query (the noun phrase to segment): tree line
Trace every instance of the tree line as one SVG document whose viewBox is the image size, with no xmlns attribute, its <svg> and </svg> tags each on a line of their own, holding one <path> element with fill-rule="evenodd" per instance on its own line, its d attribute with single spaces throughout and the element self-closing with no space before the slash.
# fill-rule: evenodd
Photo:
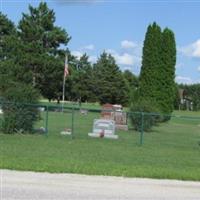
<svg viewBox="0 0 200 200">
<path fill-rule="evenodd" d="M 134 102 L 145 102 L 158 108 L 158 111 L 165 113 L 172 113 L 174 106 L 174 102 L 176 98 L 175 69 L 176 59 L 176 46 L 174 34 L 168 27 L 163 30 L 155 23 L 149 25 L 145 37 L 143 48 L 142 63 L 140 75 L 138 77 L 128 70 L 122 72 L 113 57 L 105 52 L 100 55 L 96 63 L 93 64 L 89 62 L 89 57 L 85 54 L 79 59 L 72 55 L 67 46 L 71 39 L 66 30 L 55 25 L 55 12 L 47 6 L 46 2 L 41 2 L 38 7 L 29 6 L 29 11 L 23 14 L 17 26 L 2 13 L 0 13 L 0 58 L 1 56 L 0 71 L 1 80 L 0 93 L 1 97 L 6 92 L 8 88 L 15 87 L 19 83 L 21 88 L 28 86 L 38 91 L 41 96 L 48 99 L 49 101 L 54 100 L 60 101 L 62 94 L 63 76 L 65 56 L 67 54 L 69 62 L 69 70 L 70 74 L 66 80 L 66 94 L 65 99 L 71 101 L 92 102 L 109 103 L 127 105 Z"/>
<path fill-rule="evenodd" d="M 70 51 L 67 47 L 71 38 L 65 29 L 55 25 L 55 12 L 47 6 L 46 2 L 41 2 L 37 8 L 30 5 L 27 13 L 23 13 L 21 18 L 17 26 L 2 13 L 0 15 L 0 97 L 7 101 L 36 103 L 39 97 L 46 98 L 50 101 L 55 99 L 59 103 L 62 96 L 64 67 L 65 57 L 67 54 L 69 66 L 69 74 L 66 79 L 65 90 L 65 99 L 70 101 L 107 103 L 120 104 L 130 107 L 132 111 L 159 113 L 170 115 L 176 105 L 177 97 L 177 86 L 175 82 L 176 46 L 175 37 L 173 31 L 168 28 L 162 29 L 157 23 L 150 24 L 147 28 L 143 46 L 141 71 L 138 77 L 134 75 L 131 71 L 121 71 L 113 56 L 105 52 L 101 54 L 95 63 L 91 63 L 87 54 L 82 55 L 79 59 L 72 55 Z M 155 122 L 168 120 L 170 118 L 165 118 L 159 119 L 151 116 L 144 119 L 147 125 L 147 129 L 152 126 Z M 132 119 L 135 128 L 140 127 L 141 116 Z M 33 122 L 37 117 L 37 112 L 34 113 Z M 12 116 L 16 118 L 17 114 Z M 8 128 L 12 123 L 8 124 Z"/>
<path fill-rule="evenodd" d="M 194 84 L 189 84 L 191 85 L 183 84 L 177 84 L 176 91 L 176 96 L 174 104 L 174 108 L 178 110 L 179 109 L 185 110 L 190 109 L 187 106 L 186 100 L 185 102 L 183 99 L 191 101 L 188 103 L 192 103 L 190 110 L 199 111 L 200 109 L 200 84 L 198 83 Z M 183 92 L 182 99 L 181 101 L 180 90 L 184 91 Z"/>
<path fill-rule="evenodd" d="M 55 25 L 55 14 L 53 10 L 49 9 L 46 3 L 42 2 L 35 8 L 30 5 L 28 13 L 23 13 L 22 17 L 17 26 L 2 13 L 0 13 L 0 43 L 0 55 L 1 59 L 0 68 L 1 80 L 0 95 L 4 97 L 3 93 L 9 88 L 17 84 L 32 87 L 38 91 L 42 97 L 46 98 L 50 101 L 55 99 L 59 104 L 62 94 L 63 76 L 65 56 L 66 54 L 68 57 L 70 75 L 66 78 L 65 99 L 67 100 L 76 101 L 78 100 L 83 102 L 87 101 L 104 103 L 108 102 L 113 104 L 118 103 L 125 105 L 129 105 L 130 95 L 130 91 L 136 88 L 138 84 L 138 79 L 132 72 L 128 71 L 122 72 L 112 56 L 104 52 L 101 54 L 96 63 L 93 64 L 88 61 L 89 57 L 85 54 L 79 59 L 72 55 L 67 46 L 71 38 L 64 28 L 62 28 Z"/>
</svg>

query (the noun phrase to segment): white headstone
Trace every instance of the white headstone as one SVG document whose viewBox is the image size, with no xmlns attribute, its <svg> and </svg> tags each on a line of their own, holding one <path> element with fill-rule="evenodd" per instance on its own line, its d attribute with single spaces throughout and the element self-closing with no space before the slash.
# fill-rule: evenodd
<svg viewBox="0 0 200 200">
<path fill-rule="evenodd" d="M 39 111 L 44 112 L 45 110 L 45 108 L 43 107 L 38 107 L 38 109 Z"/>
<path fill-rule="evenodd" d="M 94 137 L 101 137 L 117 139 L 118 137 L 118 135 L 115 135 L 115 122 L 114 120 L 104 119 L 95 119 L 93 125 L 93 132 L 88 134 L 89 136 Z"/>
<path fill-rule="evenodd" d="M 65 130 L 60 132 L 61 135 L 71 135 L 72 134 L 71 129 L 65 129 Z"/>
</svg>

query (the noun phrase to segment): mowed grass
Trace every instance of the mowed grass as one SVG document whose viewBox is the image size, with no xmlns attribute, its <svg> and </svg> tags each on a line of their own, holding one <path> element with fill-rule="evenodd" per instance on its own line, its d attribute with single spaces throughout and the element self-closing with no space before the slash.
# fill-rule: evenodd
<svg viewBox="0 0 200 200">
<path fill-rule="evenodd" d="M 120 138 L 117 140 L 88 138 L 87 134 L 92 131 L 93 120 L 100 118 L 100 113 L 90 112 L 86 115 L 81 115 L 77 110 L 74 115 L 74 132 L 73 139 L 69 136 L 63 136 L 59 133 L 67 128 L 72 128 L 72 115 L 69 109 L 67 113 L 53 112 L 49 112 L 49 132 L 48 136 L 41 135 L 37 134 L 33 135 L 10 135 L 0 134 L 0 168 L 23 170 L 58 172 L 76 173 L 98 175 L 108 175 L 134 177 L 144 177 L 172 179 L 193 180 L 200 181 L 200 119 L 183 119 L 179 117 L 173 118 L 168 122 L 154 127 L 152 131 L 144 134 L 144 142 L 143 147 L 139 145 L 140 134 L 132 129 L 128 131 L 116 131 Z M 184 112 L 175 112 L 175 115 L 194 116 L 199 117 L 200 113 Z M 38 123 L 36 127 L 44 126 L 45 122 L 45 113 L 43 113 L 43 120 Z"/>
<path fill-rule="evenodd" d="M 79 104 L 78 102 L 65 101 L 64 104 L 65 107 L 71 107 L 80 108 L 80 107 L 84 109 L 101 109 L 102 107 L 99 103 L 95 102 L 97 103 L 83 103 Z M 62 107 L 63 103 L 62 105 L 62 100 L 58 105 L 57 101 L 53 101 L 49 102 L 48 100 L 44 99 L 45 100 L 40 100 L 40 105 L 49 106 L 53 106 L 60 107 L 58 106 Z"/>
</svg>

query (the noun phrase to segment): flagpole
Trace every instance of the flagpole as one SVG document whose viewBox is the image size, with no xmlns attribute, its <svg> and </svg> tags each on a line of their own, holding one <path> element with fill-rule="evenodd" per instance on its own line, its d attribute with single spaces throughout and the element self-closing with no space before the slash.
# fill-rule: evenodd
<svg viewBox="0 0 200 200">
<path fill-rule="evenodd" d="M 68 58 L 66 54 L 65 61 L 64 71 L 63 80 L 63 88 L 62 101 L 62 113 L 64 108 L 65 94 L 65 88 L 66 74 L 66 66 L 68 63 Z"/>
<path fill-rule="evenodd" d="M 64 75 L 63 82 L 63 89 L 62 102 L 62 113 L 63 111 L 65 98 L 65 77 Z"/>
</svg>

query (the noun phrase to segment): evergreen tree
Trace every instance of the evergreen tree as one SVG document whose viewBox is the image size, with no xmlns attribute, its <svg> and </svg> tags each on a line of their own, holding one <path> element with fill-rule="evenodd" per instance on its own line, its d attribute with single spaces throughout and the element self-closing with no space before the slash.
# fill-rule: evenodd
<svg viewBox="0 0 200 200">
<path fill-rule="evenodd" d="M 138 77 L 134 75 L 131 71 L 127 70 L 126 69 L 123 73 L 124 77 L 128 82 L 130 87 L 130 89 L 134 90 L 138 88 L 139 84 Z"/>
<path fill-rule="evenodd" d="M 16 36 L 16 27 L 15 27 L 13 22 L 10 21 L 7 17 L 8 16 L 3 15 L 0 11 L 0 59 L 1 61 L 5 60 L 8 56 L 8 53 L 10 53 L 10 51 L 8 47 L 8 43 L 9 39 L 10 41 L 12 36 Z"/>
<path fill-rule="evenodd" d="M 55 57 L 46 55 L 44 59 L 45 62 L 43 64 L 43 70 L 41 74 L 40 75 L 40 90 L 43 96 L 44 97 L 48 99 L 50 101 L 54 99 L 56 99 L 58 103 L 59 102 L 62 95 L 63 80 L 64 62 L 64 56 L 58 56 L 56 59 Z"/>
<path fill-rule="evenodd" d="M 3 101 L 1 105 L 4 113 L 2 120 L 2 129 L 4 133 L 27 132 L 33 132 L 34 123 L 39 119 L 39 114 L 37 108 L 25 106 L 19 103 L 37 103 L 39 96 L 38 91 L 34 89 L 31 85 L 24 84 L 24 68 L 18 63 L 21 58 L 21 51 L 23 47 L 20 38 L 17 37 L 17 33 L 16 28 L 12 22 L 4 15 L 0 13 L 0 67 L 0 96 Z"/>
<path fill-rule="evenodd" d="M 127 70 L 126 69 L 123 73 L 123 75 L 125 79 L 126 80 L 129 87 L 129 96 L 130 104 L 132 100 L 135 101 L 136 101 L 137 97 L 137 91 L 139 86 L 139 82 L 138 77 L 134 75 L 131 71 Z"/>
<path fill-rule="evenodd" d="M 161 41 L 161 30 L 159 26 L 155 23 L 152 24 L 154 25 L 149 25 L 145 38 L 144 43 L 143 49 L 142 64 L 141 71 L 139 79 L 140 83 L 138 84 L 140 85 L 139 90 L 141 98 L 149 100 L 157 100 L 158 95 L 161 95 L 158 89 L 161 87 L 161 83 L 159 81 L 159 70 L 161 61 L 160 57 Z"/>
<path fill-rule="evenodd" d="M 18 46 L 16 34 L 16 27 L 15 27 L 13 22 L 12 22 L 4 15 L 0 12 L 0 96 L 7 89 L 9 88 L 10 83 L 16 81 L 17 74 L 19 73 L 17 68 L 18 68 L 14 61 L 15 54 L 17 51 L 17 46 Z"/>
<path fill-rule="evenodd" d="M 109 55 L 105 52 L 100 55 L 100 57 L 97 62 L 94 66 L 94 77 L 95 93 L 97 96 L 101 104 L 107 103 L 118 104 L 126 105 L 129 101 L 129 95 L 128 97 L 129 92 L 129 88 L 127 83 L 124 78 L 122 73 L 119 68 L 115 62 L 115 59 L 110 55 Z"/>
<path fill-rule="evenodd" d="M 160 27 L 154 22 L 153 25 L 149 25 L 144 42 L 142 66 L 139 81 L 140 79 L 139 88 L 139 94 L 140 98 L 148 100 L 156 103 L 161 112 L 169 114 L 173 111 L 174 98 L 175 90 L 175 84 L 174 80 L 175 76 L 176 52 L 176 47 L 174 35 L 172 31 L 167 28 L 162 32 Z"/>
<path fill-rule="evenodd" d="M 173 101 L 174 103 L 176 87 L 175 82 L 175 75 L 176 55 L 176 46 L 174 34 L 170 29 L 167 28 L 166 27 L 162 33 L 161 54 L 161 65 L 159 69 L 160 70 L 159 75 L 159 77 L 160 87 L 158 88 L 161 94 L 157 99 L 163 112 L 166 113 L 172 113 L 174 106 Z"/>
<path fill-rule="evenodd" d="M 64 59 L 65 51 L 60 49 L 60 45 L 65 45 L 69 42 L 70 38 L 64 29 L 59 27 L 55 26 L 55 15 L 54 11 L 48 8 L 46 3 L 41 2 L 38 7 L 35 8 L 29 5 L 29 14 L 23 14 L 23 16 L 19 23 L 18 30 L 19 28 L 19 35 L 23 43 L 23 52 L 22 56 L 20 60 L 20 64 L 32 74 L 29 77 L 33 80 L 25 80 L 29 83 L 32 82 L 33 86 L 39 89 L 46 98 L 52 98 L 56 95 L 60 95 L 62 88 L 60 81 L 63 80 Z M 47 95 L 46 91 L 48 83 L 48 79 L 51 86 L 52 97 L 50 97 L 49 92 Z M 54 81 L 55 86 L 53 91 L 53 85 L 52 81 Z M 58 59 L 62 59 L 63 60 L 59 62 Z M 54 72 L 54 75 L 51 73 Z M 58 96 L 55 98 L 59 98 Z"/>
<path fill-rule="evenodd" d="M 93 91 L 93 81 L 92 79 L 93 75 L 92 70 L 92 66 L 90 62 L 88 61 L 89 57 L 85 54 L 84 54 L 77 63 L 77 67 L 75 72 L 74 73 L 72 79 L 73 77 L 72 91 L 73 95 L 75 98 L 76 99 L 81 101 L 79 102 L 91 101 L 95 101 L 96 99 L 96 98 Z"/>
</svg>

